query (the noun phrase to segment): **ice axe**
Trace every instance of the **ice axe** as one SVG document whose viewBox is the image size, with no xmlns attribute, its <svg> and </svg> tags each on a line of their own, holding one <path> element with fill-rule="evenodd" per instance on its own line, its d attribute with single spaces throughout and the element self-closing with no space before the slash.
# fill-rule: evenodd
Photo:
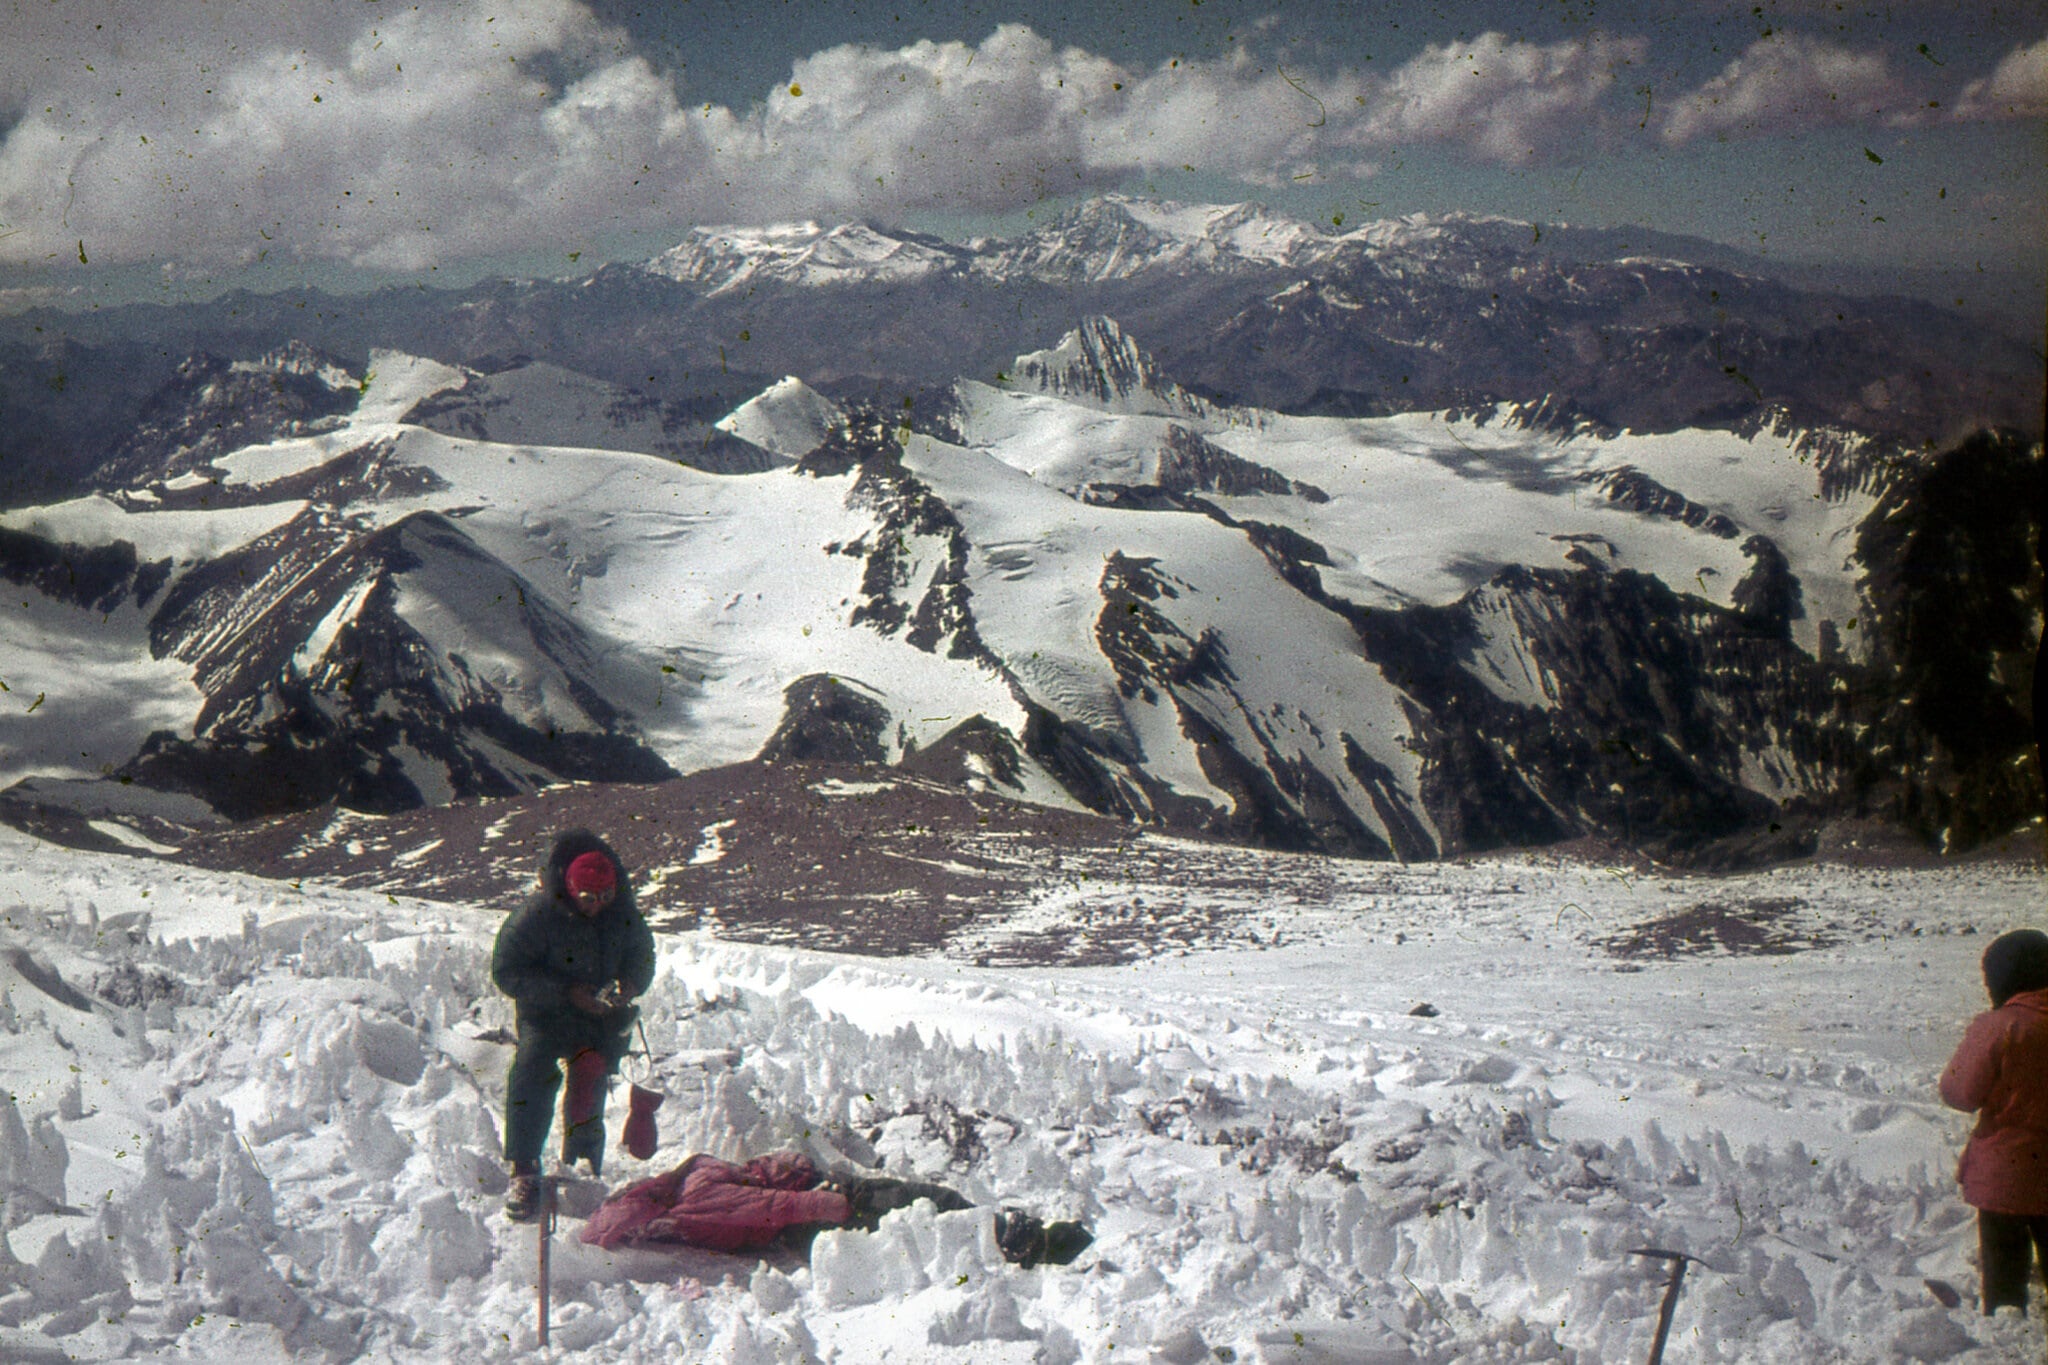
<svg viewBox="0 0 2048 1365">
<path fill-rule="evenodd" d="M 540 1179 L 539 1215 L 536 1223 L 537 1241 L 537 1269 L 538 1345 L 544 1349 L 550 1344 L 550 1265 L 551 1239 L 556 1216 L 555 1178 L 543 1175 Z"/>
<path fill-rule="evenodd" d="M 1656 1248 L 1638 1248 L 1629 1250 L 1628 1255 L 1668 1261 L 1672 1267 L 1660 1308 L 1657 1325 L 1647 1365 L 1661 1365 L 1662 1358 L 1676 1304 L 1680 1294 L 1688 1263 L 1700 1260 L 1686 1253 Z"/>
</svg>

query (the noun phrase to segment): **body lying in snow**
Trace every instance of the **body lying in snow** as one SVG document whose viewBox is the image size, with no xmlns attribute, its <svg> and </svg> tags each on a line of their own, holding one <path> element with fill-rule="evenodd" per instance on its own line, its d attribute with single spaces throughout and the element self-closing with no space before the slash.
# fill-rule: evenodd
<svg viewBox="0 0 2048 1365">
<path fill-rule="evenodd" d="M 808 1158 L 796 1152 L 775 1152 L 736 1164 L 698 1153 L 666 1173 L 630 1185 L 608 1198 L 586 1223 L 580 1240 L 602 1248 L 672 1244 L 725 1252 L 751 1251 L 780 1242 L 802 1241 L 823 1228 L 848 1227 L 872 1230 L 886 1213 L 928 1198 L 943 1212 L 972 1207 L 962 1195 L 943 1186 L 850 1172 L 822 1176 Z M 1069 1263 L 1093 1238 L 1078 1222 L 1045 1223 L 1022 1210 L 1006 1209 L 997 1214 L 997 1239 L 1006 1258 L 1021 1265 Z"/>
</svg>

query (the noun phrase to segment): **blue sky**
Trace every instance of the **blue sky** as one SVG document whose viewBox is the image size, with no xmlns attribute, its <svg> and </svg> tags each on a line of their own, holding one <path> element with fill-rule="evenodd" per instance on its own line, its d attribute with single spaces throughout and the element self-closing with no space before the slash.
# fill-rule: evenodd
<svg viewBox="0 0 2048 1365">
<path fill-rule="evenodd" d="M 1702 235 L 1791 263 L 1839 262 L 1882 275 L 1915 267 L 2048 274 L 2048 20 L 2038 3 L 1726 4 L 1697 0 L 1473 0 L 1432 4 L 1282 4 L 1205 0 L 1118 5 L 575 0 L 265 0 L 173 5 L 1 0 L 0 303 L 108 292 L 175 297 L 223 288 L 574 271 L 606 258 L 651 254 L 693 223 L 862 218 L 947 232 L 1008 231 L 1105 189 L 1220 202 L 1249 198 L 1325 223 L 1451 210 Z"/>
</svg>

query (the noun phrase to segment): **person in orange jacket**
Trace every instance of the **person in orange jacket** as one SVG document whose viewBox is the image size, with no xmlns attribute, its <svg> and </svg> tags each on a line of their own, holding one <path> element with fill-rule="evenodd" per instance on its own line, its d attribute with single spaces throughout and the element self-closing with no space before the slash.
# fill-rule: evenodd
<svg viewBox="0 0 2048 1365">
<path fill-rule="evenodd" d="M 1985 951 L 1981 965 L 1993 1008 L 1975 1017 L 1940 1080 L 1941 1097 L 1948 1106 L 1979 1115 L 1957 1172 L 1967 1202 L 1978 1209 L 1984 1314 L 2009 1305 L 2026 1312 L 2029 1273 L 2037 1256 L 2048 1287 L 2048 934 L 2029 929 L 2002 934 Z"/>
</svg>

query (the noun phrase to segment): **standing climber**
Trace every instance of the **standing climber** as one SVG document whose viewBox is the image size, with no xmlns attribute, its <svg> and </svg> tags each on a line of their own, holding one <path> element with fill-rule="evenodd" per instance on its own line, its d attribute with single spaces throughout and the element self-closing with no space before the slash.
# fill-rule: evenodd
<svg viewBox="0 0 2048 1365">
<path fill-rule="evenodd" d="M 566 1165 L 585 1159 L 594 1175 L 601 1170 L 604 1136 L 603 1112 L 609 1078 L 627 1051 L 629 1033 L 638 1012 L 632 1002 L 647 991 L 654 974 L 654 937 L 638 909 L 622 863 L 602 838 L 578 828 L 559 836 L 539 876 L 539 889 L 500 927 L 492 959 L 492 982 L 516 1003 L 517 1041 L 506 1090 L 505 1156 L 512 1169 L 505 1214 L 517 1222 L 538 1214 L 540 1162 L 567 1062 L 562 1159 Z"/>
<path fill-rule="evenodd" d="M 1992 1009 L 1976 1016 L 1940 1080 L 1940 1095 L 1949 1106 L 1978 1115 L 1958 1171 L 1965 1200 L 1978 1209 L 1984 1313 L 1988 1315 L 2007 1305 L 2026 1311 L 2029 1278 L 2037 1262 L 2048 1284 L 2048 934 L 2024 928 L 2001 935 L 1985 950 L 1981 966 Z"/>
</svg>

